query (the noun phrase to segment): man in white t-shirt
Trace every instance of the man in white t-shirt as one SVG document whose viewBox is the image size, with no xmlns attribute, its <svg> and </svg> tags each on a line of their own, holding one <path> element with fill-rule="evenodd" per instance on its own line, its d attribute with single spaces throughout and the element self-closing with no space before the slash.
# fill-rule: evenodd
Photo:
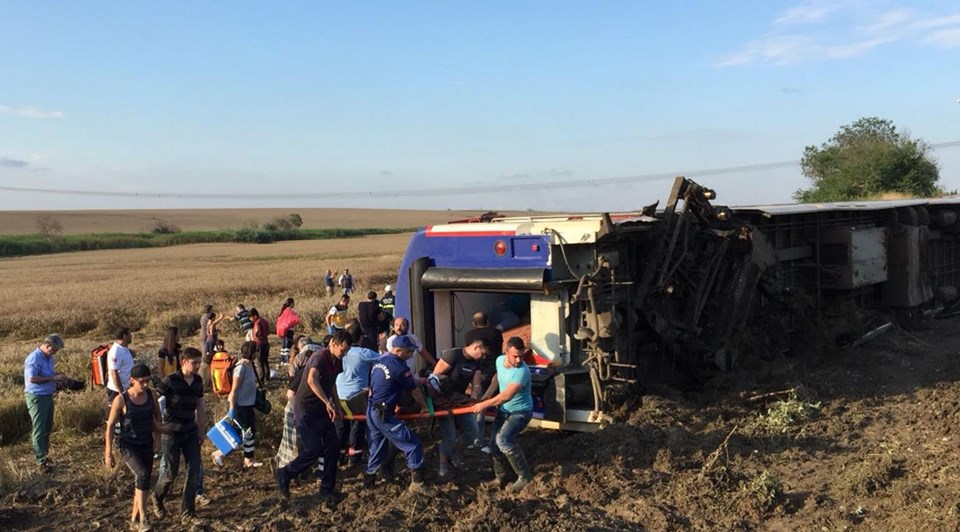
<svg viewBox="0 0 960 532">
<path fill-rule="evenodd" d="M 107 395 L 110 402 L 118 395 L 126 391 L 130 384 L 130 373 L 134 363 L 132 353 L 128 347 L 133 339 L 129 327 L 122 327 L 117 331 L 114 342 L 107 354 L 107 366 L 108 372 Z"/>
<path fill-rule="evenodd" d="M 394 340 L 401 335 L 406 335 L 412 340 L 416 346 L 415 354 L 419 355 L 429 369 L 432 369 L 436 364 L 436 360 L 432 353 L 425 349 L 421 340 L 414 334 L 409 331 L 409 321 L 405 318 L 399 317 L 394 320 L 393 327 L 394 334 L 389 337 L 386 342 L 386 351 L 392 354 Z M 411 356 L 406 362 L 412 371 L 416 374 L 416 358 Z"/>
</svg>

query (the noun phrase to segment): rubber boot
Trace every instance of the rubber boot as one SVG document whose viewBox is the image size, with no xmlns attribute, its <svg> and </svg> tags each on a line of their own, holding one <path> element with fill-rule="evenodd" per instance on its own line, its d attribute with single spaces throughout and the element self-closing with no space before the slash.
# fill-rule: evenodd
<svg viewBox="0 0 960 532">
<path fill-rule="evenodd" d="M 409 492 L 428 497 L 433 497 L 437 495 L 435 489 L 428 487 L 424 482 L 423 473 L 422 469 L 411 470 L 411 482 L 409 488 Z"/>
<path fill-rule="evenodd" d="M 528 463 L 522 451 L 518 450 L 509 454 L 505 454 L 506 458 L 510 465 L 518 476 L 517 481 L 507 486 L 507 492 L 516 493 L 522 490 L 522 488 L 532 480 L 532 474 Z"/>
<path fill-rule="evenodd" d="M 504 488 L 507 483 L 507 470 L 508 466 L 506 458 L 501 454 L 490 457 L 492 458 L 494 475 L 495 475 L 495 480 L 490 483 L 492 487 L 499 490 Z"/>
</svg>

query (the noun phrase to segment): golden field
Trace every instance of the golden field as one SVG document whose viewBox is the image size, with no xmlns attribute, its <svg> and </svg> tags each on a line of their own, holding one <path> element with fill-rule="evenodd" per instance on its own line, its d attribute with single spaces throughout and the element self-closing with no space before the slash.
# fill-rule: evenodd
<svg viewBox="0 0 960 532">
<path fill-rule="evenodd" d="M 412 210 L 387 209 L 290 208 L 268 209 L 193 209 L 46 211 L 0 211 L 0 234 L 33 234 L 38 232 L 37 220 L 45 216 L 52 217 L 61 224 L 64 233 L 85 233 L 118 232 L 125 233 L 150 232 L 159 221 L 171 223 L 186 231 L 219 230 L 261 225 L 275 218 L 294 213 L 301 215 L 304 229 L 345 228 L 396 228 L 419 227 L 478 215 L 479 211 Z"/>
<path fill-rule="evenodd" d="M 0 348 L 0 446 L 21 438 L 30 430 L 22 395 L 23 359 L 48 332 L 63 334 L 67 347 L 57 355 L 57 369 L 79 379 L 89 380 L 89 351 L 98 344 L 108 342 L 117 326 L 130 326 L 134 331 L 133 349 L 139 359 L 152 362 L 167 327 L 176 324 L 183 332 L 182 345 L 199 347 L 196 333 L 203 305 L 212 303 L 217 311 L 233 313 L 236 303 L 257 308 L 271 324 L 286 297 L 295 297 L 301 317 L 299 330 L 311 333 L 323 331 L 323 316 L 335 301 L 324 293 L 321 279 L 326 269 L 353 271 L 358 295 L 372 289 L 381 294 L 385 283 L 392 283 L 410 234 L 394 234 L 335 240 L 292 241 L 269 244 L 202 244 L 163 248 L 91 251 L 0 260 L 0 335 L 7 338 Z M 57 396 L 56 430 L 72 428 L 74 433 L 88 432 L 99 427 L 103 389 Z M 221 327 L 229 350 L 237 352 L 242 339 L 234 322 L 224 322 Z"/>
</svg>

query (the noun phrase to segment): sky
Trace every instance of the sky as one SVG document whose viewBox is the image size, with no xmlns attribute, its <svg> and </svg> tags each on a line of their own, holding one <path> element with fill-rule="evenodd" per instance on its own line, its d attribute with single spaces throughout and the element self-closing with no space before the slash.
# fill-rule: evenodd
<svg viewBox="0 0 960 532">
<path fill-rule="evenodd" d="M 402 1 L 172 2 L 0 0 L 0 210 L 262 207 L 350 207 L 431 209 L 617 211 L 637 209 L 668 195 L 672 176 L 682 174 L 718 191 L 717 204 L 739 205 L 790 202 L 793 192 L 810 184 L 797 165 L 805 146 L 823 144 L 842 126 L 867 115 L 890 119 L 901 130 L 932 145 L 945 189 L 960 187 L 960 139 L 960 5 L 955 1 L 842 0 L 701 2 L 668 0 Z"/>
</svg>

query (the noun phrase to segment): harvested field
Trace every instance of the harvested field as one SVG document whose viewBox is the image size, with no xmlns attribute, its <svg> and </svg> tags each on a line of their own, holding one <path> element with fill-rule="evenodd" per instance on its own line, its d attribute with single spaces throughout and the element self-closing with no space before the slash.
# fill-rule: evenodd
<svg viewBox="0 0 960 532">
<path fill-rule="evenodd" d="M 219 230 L 261 225 L 278 217 L 285 217 L 291 213 L 301 214 L 304 229 L 381 227 L 390 228 L 403 228 L 424 226 L 477 215 L 478 211 L 458 211 L 374 209 L 297 208 L 279 209 L 180 209 L 158 210 L 95 210 L 73 211 L 0 211 L 0 234 L 32 234 L 38 232 L 38 220 L 43 217 L 52 218 L 61 224 L 64 233 L 84 233 L 117 232 L 124 233 L 149 232 L 161 221 L 173 224 L 186 231 Z"/>
<path fill-rule="evenodd" d="M 360 529 L 491 530 L 499 529 L 800 530 L 956 530 L 960 524 L 960 479 L 957 423 L 960 418 L 960 332 L 955 319 L 928 321 L 919 332 L 896 331 L 857 348 L 836 353 L 811 353 L 767 361 L 748 360 L 735 372 L 716 375 L 700 390 L 682 392 L 664 387 L 628 401 L 615 412 L 616 422 L 591 435 L 529 430 L 519 439 L 534 466 L 535 480 L 523 494 L 512 496 L 492 491 L 481 482 L 493 477 L 485 454 L 467 454 L 467 464 L 453 480 L 438 482 L 436 439 L 428 422 L 416 427 L 427 443 L 429 476 L 443 493 L 429 502 L 407 495 L 399 483 L 363 490 L 355 467 L 340 472 L 345 500 L 335 513 L 320 505 L 313 485 L 294 486 L 292 504 L 280 502 L 269 467 L 244 472 L 236 456 L 219 470 L 205 452 L 206 492 L 216 503 L 198 510 L 205 530 Z M 303 315 L 314 317 L 332 302 L 317 291 L 323 269 L 348 267 L 358 275 L 361 292 L 392 280 L 408 235 L 389 235 L 338 241 L 289 242 L 266 245 L 201 245 L 162 249 L 91 252 L 1 261 L 0 275 L 0 324 L 6 339 L 0 351 L 0 430 L 15 426 L 25 413 L 18 376 L 24 356 L 50 328 L 72 329 L 57 368 L 77 376 L 86 372 L 86 352 L 117 324 L 136 323 L 133 348 L 148 360 L 159 344 L 161 328 L 173 322 L 189 327 L 207 301 L 224 310 L 240 300 L 275 313 L 284 297 L 294 296 Z M 59 468 L 43 475 L 33 467 L 28 439 L 10 428 L 0 449 L 0 529 L 118 529 L 127 526 L 133 477 L 125 469 L 103 470 L 101 433 L 89 425 L 103 396 L 100 389 L 60 395 L 52 449 Z M 270 384 L 276 413 L 261 419 L 260 458 L 271 456 L 279 438 L 280 385 Z M 225 411 L 224 401 L 209 400 L 215 417 Z M 180 523 L 167 522 L 160 530 L 182 530 Z M 238 345 L 239 334 L 227 334 L 228 346 Z M 167 509 L 178 510 L 177 497 L 171 497 Z M 809 352 L 808 346 L 794 346 L 797 353 Z"/>
</svg>

